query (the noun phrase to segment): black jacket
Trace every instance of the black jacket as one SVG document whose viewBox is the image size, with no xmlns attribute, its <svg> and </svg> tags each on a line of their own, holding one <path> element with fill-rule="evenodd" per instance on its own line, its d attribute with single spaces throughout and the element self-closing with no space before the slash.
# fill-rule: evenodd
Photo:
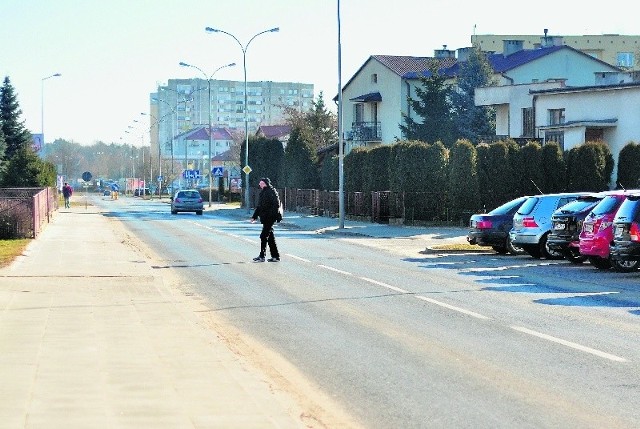
<svg viewBox="0 0 640 429">
<path fill-rule="evenodd" d="M 258 204 L 251 218 L 256 219 L 259 217 L 261 223 L 276 223 L 278 211 L 280 204 L 280 200 L 276 189 L 270 186 L 267 186 L 261 190 L 258 201 Z"/>
</svg>

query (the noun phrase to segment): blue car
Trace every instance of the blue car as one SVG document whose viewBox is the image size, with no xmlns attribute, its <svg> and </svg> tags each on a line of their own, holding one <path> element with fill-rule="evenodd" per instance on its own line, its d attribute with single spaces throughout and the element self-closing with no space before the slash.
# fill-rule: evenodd
<svg viewBox="0 0 640 429">
<path fill-rule="evenodd" d="M 485 214 L 475 214 L 471 216 L 467 238 L 468 243 L 483 246 L 490 246 L 499 254 L 519 254 L 523 251 L 512 244 L 509 238 L 509 233 L 513 224 L 513 216 L 518 209 L 525 201 L 528 197 L 519 197 L 500 206 Z"/>
</svg>

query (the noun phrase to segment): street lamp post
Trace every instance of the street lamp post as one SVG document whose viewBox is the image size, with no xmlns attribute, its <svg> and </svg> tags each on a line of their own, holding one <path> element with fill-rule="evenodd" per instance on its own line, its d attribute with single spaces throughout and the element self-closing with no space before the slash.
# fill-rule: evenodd
<svg viewBox="0 0 640 429">
<path fill-rule="evenodd" d="M 150 132 L 150 156 L 149 154 L 150 162 L 150 183 L 153 183 L 152 169 L 152 165 L 153 161 L 152 162 L 151 147 L 151 131 L 154 126 L 158 127 L 162 121 L 162 117 L 161 119 L 156 118 L 155 115 L 149 113 L 141 112 L 141 115 L 148 116 L 154 120 L 154 124 L 150 124 L 149 130 Z M 159 139 L 157 139 L 158 147 L 158 166 L 159 170 L 158 175 L 159 179 L 158 180 L 158 195 L 161 200 L 161 187 L 162 183 L 160 177 L 162 176 L 162 172 L 160 158 L 160 144 Z M 151 193 L 150 198 L 153 199 L 153 193 Z"/>
<path fill-rule="evenodd" d="M 188 64 L 184 62 L 180 62 L 179 65 L 185 67 L 191 67 L 196 69 L 202 73 L 207 81 L 208 85 L 208 134 L 209 140 L 208 144 L 209 168 L 209 178 L 208 182 L 209 188 L 209 194 L 208 207 L 211 207 L 212 201 L 212 120 L 211 97 L 211 81 L 214 75 L 220 70 L 227 67 L 232 67 L 236 65 L 235 63 L 232 63 L 219 67 L 209 76 L 201 69 L 194 65 Z"/>
<path fill-rule="evenodd" d="M 45 142 L 44 133 L 44 81 L 49 79 L 53 77 L 59 77 L 62 75 L 59 73 L 55 73 L 51 75 L 41 79 L 41 131 L 42 141 L 43 147 Z"/>
<path fill-rule="evenodd" d="M 157 132 L 158 148 L 158 164 L 159 174 L 162 175 L 162 154 L 160 138 L 161 132 L 160 123 L 164 122 L 165 119 L 171 115 L 177 113 L 175 109 L 165 100 L 158 98 L 152 98 L 152 101 L 161 102 L 167 105 L 169 109 L 169 112 L 161 116 L 159 120 L 157 120 L 158 124 Z M 170 178 L 173 183 L 173 165 L 172 167 L 170 176 L 168 172 L 166 173 Z M 173 164 L 173 136 L 172 137 L 171 144 L 171 148 L 172 162 Z M 171 122 L 172 128 L 171 133 L 173 134 L 173 125 Z M 165 153 L 166 151 L 166 145 L 165 147 Z"/>
<path fill-rule="evenodd" d="M 249 178 L 250 168 L 248 164 L 248 153 L 249 149 L 248 138 L 248 123 L 247 88 L 247 77 L 246 56 L 246 52 L 251 42 L 260 35 L 271 32 L 279 32 L 279 27 L 277 27 L 259 32 L 250 38 L 248 42 L 244 45 L 239 41 L 237 37 L 232 34 L 222 30 L 206 26 L 205 31 L 215 33 L 223 33 L 233 38 L 239 45 L 243 53 L 244 85 L 244 113 L 245 135 L 245 173 L 246 183 L 244 184 L 245 190 L 245 201 L 246 209 L 250 211 L 249 196 Z"/>
</svg>

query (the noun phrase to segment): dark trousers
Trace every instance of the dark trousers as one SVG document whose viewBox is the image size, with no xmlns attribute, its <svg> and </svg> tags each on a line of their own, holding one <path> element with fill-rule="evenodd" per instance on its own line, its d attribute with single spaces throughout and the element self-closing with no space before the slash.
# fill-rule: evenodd
<svg viewBox="0 0 640 429">
<path fill-rule="evenodd" d="M 266 254 L 266 248 L 268 244 L 271 257 L 275 258 L 279 258 L 279 252 L 276 243 L 274 234 L 273 227 L 274 222 L 266 222 L 262 224 L 262 230 L 260 236 L 261 243 L 260 256 L 265 258 Z"/>
</svg>

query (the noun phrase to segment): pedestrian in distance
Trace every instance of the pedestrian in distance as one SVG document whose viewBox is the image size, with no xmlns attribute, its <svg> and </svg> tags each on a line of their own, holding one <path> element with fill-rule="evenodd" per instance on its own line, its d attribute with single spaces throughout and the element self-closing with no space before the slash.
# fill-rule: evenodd
<svg viewBox="0 0 640 429">
<path fill-rule="evenodd" d="M 262 230 L 260 236 L 260 254 L 252 261 L 259 262 L 265 262 L 266 250 L 268 244 L 271 257 L 267 260 L 270 262 L 280 262 L 280 257 L 275 238 L 273 228 L 274 223 L 279 222 L 282 218 L 281 208 L 279 196 L 277 191 L 272 185 L 269 178 L 260 178 L 259 185 L 261 189 L 257 206 L 250 221 L 253 223 L 259 218 L 262 225 Z"/>
<path fill-rule="evenodd" d="M 119 196 L 119 187 L 117 184 L 113 183 L 111 186 L 111 199 L 113 200 L 117 200 Z"/>
<path fill-rule="evenodd" d="M 67 183 L 69 182 L 64 182 L 64 184 L 62 190 L 64 201 L 64 207 L 66 208 L 70 208 L 70 199 L 73 193 L 73 188 Z"/>
</svg>

